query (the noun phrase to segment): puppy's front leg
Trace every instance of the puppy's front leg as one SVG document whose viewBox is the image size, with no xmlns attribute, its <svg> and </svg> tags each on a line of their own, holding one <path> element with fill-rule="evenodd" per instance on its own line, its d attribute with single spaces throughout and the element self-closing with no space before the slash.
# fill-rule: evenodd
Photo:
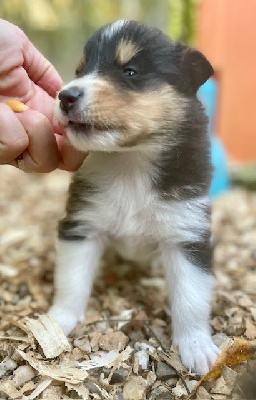
<svg viewBox="0 0 256 400">
<path fill-rule="evenodd" d="M 101 256 L 103 251 L 103 243 L 100 238 L 86 239 L 68 240 L 59 239 L 57 249 L 57 260 L 54 275 L 54 282 L 55 292 L 53 304 L 49 311 L 50 315 L 59 322 L 65 334 L 68 335 L 74 328 L 78 322 L 83 321 L 95 274 Z"/>
<path fill-rule="evenodd" d="M 214 286 L 214 278 L 211 272 L 194 263 L 202 253 L 202 249 L 203 243 L 190 243 L 182 246 L 165 249 L 162 254 L 163 265 L 166 273 L 168 292 L 171 303 L 173 338 L 173 343 L 178 346 L 182 362 L 189 369 L 201 374 L 206 374 L 215 360 L 220 351 L 213 342 L 211 336 L 209 322 L 211 297 Z"/>
</svg>

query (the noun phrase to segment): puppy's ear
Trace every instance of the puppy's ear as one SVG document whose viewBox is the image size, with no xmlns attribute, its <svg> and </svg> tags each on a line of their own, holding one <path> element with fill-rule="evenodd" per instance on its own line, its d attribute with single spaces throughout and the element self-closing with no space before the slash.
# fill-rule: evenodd
<svg viewBox="0 0 256 400">
<path fill-rule="evenodd" d="M 195 94 L 201 85 L 204 83 L 213 75 L 214 71 L 210 63 L 202 53 L 196 50 L 185 47 L 182 58 L 182 65 L 184 73 L 186 74 L 188 79 L 187 81 L 188 83 L 187 92 L 191 94 Z"/>
</svg>

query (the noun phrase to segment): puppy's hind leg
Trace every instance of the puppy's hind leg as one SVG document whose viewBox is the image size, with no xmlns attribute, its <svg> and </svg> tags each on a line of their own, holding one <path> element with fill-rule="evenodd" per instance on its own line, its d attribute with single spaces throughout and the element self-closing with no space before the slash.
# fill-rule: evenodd
<svg viewBox="0 0 256 400">
<path fill-rule="evenodd" d="M 204 269 L 194 263 L 200 254 L 202 243 L 193 243 L 166 249 L 162 252 L 162 260 L 167 280 L 168 293 L 170 298 L 171 304 L 173 336 L 173 343 L 178 346 L 182 362 L 188 369 L 201 374 L 206 374 L 216 359 L 220 351 L 213 342 L 211 336 L 209 322 L 211 297 L 214 286 L 214 278 L 210 271 Z"/>
<path fill-rule="evenodd" d="M 54 275 L 54 280 L 55 292 L 53 304 L 49 311 L 49 315 L 59 322 L 66 336 L 74 329 L 78 322 L 83 321 L 85 312 L 99 261 L 103 251 L 103 241 L 99 238 L 90 239 L 82 238 L 77 240 L 67 240 L 59 239 L 57 249 L 57 260 Z"/>
</svg>

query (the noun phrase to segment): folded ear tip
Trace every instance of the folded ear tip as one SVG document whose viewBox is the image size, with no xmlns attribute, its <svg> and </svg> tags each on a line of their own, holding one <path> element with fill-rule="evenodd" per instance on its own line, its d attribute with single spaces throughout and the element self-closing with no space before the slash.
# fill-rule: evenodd
<svg viewBox="0 0 256 400">
<path fill-rule="evenodd" d="M 214 74 L 214 70 L 211 64 L 203 54 L 199 51 L 195 49 L 188 49 L 185 53 L 183 61 L 185 65 L 189 70 L 190 75 L 191 79 L 191 83 L 194 90 L 196 92 L 200 86 L 204 83 Z"/>
</svg>

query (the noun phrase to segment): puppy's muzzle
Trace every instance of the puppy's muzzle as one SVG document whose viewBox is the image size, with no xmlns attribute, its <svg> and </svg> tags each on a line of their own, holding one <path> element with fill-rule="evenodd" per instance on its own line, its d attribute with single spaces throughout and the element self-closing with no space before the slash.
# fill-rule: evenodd
<svg viewBox="0 0 256 400">
<path fill-rule="evenodd" d="M 64 90 L 63 90 L 59 93 L 58 97 L 60 101 L 60 107 L 63 112 L 67 113 L 75 106 L 78 101 L 83 95 L 83 90 L 78 87 L 75 86 L 68 89 Z"/>
</svg>

